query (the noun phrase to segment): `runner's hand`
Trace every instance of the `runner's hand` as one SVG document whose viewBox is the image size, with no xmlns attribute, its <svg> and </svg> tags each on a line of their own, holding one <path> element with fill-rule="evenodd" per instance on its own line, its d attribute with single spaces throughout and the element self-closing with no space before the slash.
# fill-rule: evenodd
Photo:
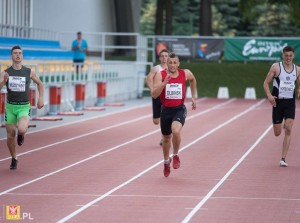
<svg viewBox="0 0 300 223">
<path fill-rule="evenodd" d="M 196 99 L 192 98 L 192 110 L 196 110 Z"/>
<path fill-rule="evenodd" d="M 6 72 L 5 71 L 4 78 L 4 82 L 7 82 L 8 78 L 9 78 L 9 74 Z"/>
<path fill-rule="evenodd" d="M 276 100 L 274 100 L 278 97 L 274 96 L 269 96 L 268 99 L 270 103 L 271 103 L 273 107 L 276 107 Z"/>
</svg>

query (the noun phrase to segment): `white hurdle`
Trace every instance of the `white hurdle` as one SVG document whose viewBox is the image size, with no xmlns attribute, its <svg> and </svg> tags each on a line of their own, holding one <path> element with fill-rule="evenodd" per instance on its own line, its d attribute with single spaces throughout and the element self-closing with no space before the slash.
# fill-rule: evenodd
<svg viewBox="0 0 300 223">
<path fill-rule="evenodd" d="M 229 92 L 228 87 L 219 87 L 217 97 L 219 99 L 228 99 L 229 97 Z"/>
<path fill-rule="evenodd" d="M 245 93 L 244 98 L 247 99 L 256 99 L 256 92 L 254 87 L 247 87 L 245 91 Z"/>
<path fill-rule="evenodd" d="M 192 95 L 190 86 L 189 85 L 186 89 L 186 98 L 192 98 Z M 198 98 L 198 95 L 196 91 L 196 98 Z"/>
</svg>

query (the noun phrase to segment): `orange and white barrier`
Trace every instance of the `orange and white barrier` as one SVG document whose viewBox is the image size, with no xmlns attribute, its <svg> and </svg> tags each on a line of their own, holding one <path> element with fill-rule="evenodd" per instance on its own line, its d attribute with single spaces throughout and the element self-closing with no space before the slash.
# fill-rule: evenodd
<svg viewBox="0 0 300 223">
<path fill-rule="evenodd" d="M 1 91 L 0 100 L 0 121 L 3 122 L 4 122 L 5 118 L 5 112 L 6 104 L 6 100 L 7 92 L 3 90 Z"/>
<path fill-rule="evenodd" d="M 30 105 L 31 109 L 30 111 L 31 113 L 31 117 L 33 117 L 37 115 L 36 99 L 36 89 L 33 87 L 31 87 L 30 90 Z"/>
<path fill-rule="evenodd" d="M 75 109 L 76 111 L 80 111 L 83 110 L 84 106 L 85 96 L 85 83 L 77 83 L 75 86 Z"/>
<path fill-rule="evenodd" d="M 96 106 L 103 106 L 105 101 L 106 93 L 106 82 L 100 81 L 98 82 L 97 83 L 97 99 Z"/>
<path fill-rule="evenodd" d="M 57 115 L 59 111 L 60 113 L 61 98 L 61 90 L 62 90 L 60 85 L 53 85 L 49 87 L 50 93 L 50 100 L 49 115 Z"/>
</svg>

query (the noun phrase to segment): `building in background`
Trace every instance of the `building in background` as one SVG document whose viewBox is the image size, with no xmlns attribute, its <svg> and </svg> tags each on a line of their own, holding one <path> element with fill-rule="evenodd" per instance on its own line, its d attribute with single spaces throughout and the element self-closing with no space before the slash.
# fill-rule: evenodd
<svg viewBox="0 0 300 223">
<path fill-rule="evenodd" d="M 141 0 L 56 0 L 0 0 L 0 23 L 1 29 L 11 26 L 25 27 L 30 28 L 54 31 L 57 35 L 49 35 L 48 38 L 60 40 L 63 47 L 70 47 L 71 42 L 75 38 L 77 31 L 81 31 L 91 46 L 101 45 L 101 41 L 97 33 L 102 32 L 112 32 L 116 33 L 120 32 L 139 33 L 139 22 L 141 6 Z M 120 44 L 126 45 L 133 41 L 131 38 L 110 37 L 107 43 Z M 31 38 L 30 33 L 20 30 L 11 33 L 11 37 L 20 37 Z M 47 36 L 41 36 L 42 39 L 47 39 Z M 3 36 L 3 32 L 0 31 L 0 36 Z"/>
</svg>

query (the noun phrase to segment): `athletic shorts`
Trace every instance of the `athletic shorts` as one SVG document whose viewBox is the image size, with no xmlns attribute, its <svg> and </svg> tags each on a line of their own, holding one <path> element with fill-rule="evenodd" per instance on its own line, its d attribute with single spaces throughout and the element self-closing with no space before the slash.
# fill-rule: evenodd
<svg viewBox="0 0 300 223">
<path fill-rule="evenodd" d="M 166 107 L 162 106 L 160 122 L 161 128 L 161 133 L 164 135 L 170 135 L 172 132 L 171 126 L 173 121 L 177 121 L 184 125 L 187 113 L 185 105 L 179 105 L 181 106 L 173 107 Z"/>
<path fill-rule="evenodd" d="M 153 116 L 154 120 L 156 118 L 160 118 L 161 114 L 161 105 L 162 107 L 161 102 L 159 97 L 155 99 L 153 97 L 152 100 L 152 104 Z"/>
<path fill-rule="evenodd" d="M 282 123 L 283 119 L 294 119 L 295 117 L 295 107 L 296 107 L 295 103 L 295 99 L 276 99 L 276 107 L 273 107 L 272 116 L 273 124 L 278 124 Z"/>
<path fill-rule="evenodd" d="M 5 123 L 8 124 L 17 124 L 18 120 L 22 117 L 25 116 L 30 118 L 30 103 L 22 104 L 12 104 L 8 102 L 6 104 L 5 119 Z"/>
</svg>

